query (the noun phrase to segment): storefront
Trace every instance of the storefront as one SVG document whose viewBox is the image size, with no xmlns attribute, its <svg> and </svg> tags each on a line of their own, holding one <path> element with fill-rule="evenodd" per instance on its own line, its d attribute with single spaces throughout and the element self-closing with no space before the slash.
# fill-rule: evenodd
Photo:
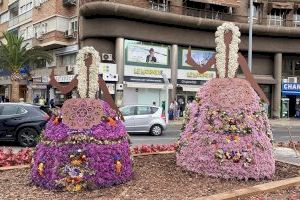
<svg viewBox="0 0 300 200">
<path fill-rule="evenodd" d="M 187 103 L 193 101 L 195 97 L 196 93 L 203 84 L 207 81 L 215 77 L 216 77 L 216 71 L 212 68 L 211 70 L 201 74 L 196 70 L 186 63 L 188 50 L 187 48 L 181 47 L 178 52 L 178 57 L 177 84 L 177 88 L 176 93 L 178 103 L 184 108 Z M 192 49 L 192 58 L 198 63 L 202 64 L 206 64 L 207 62 L 212 56 L 214 52 L 209 50 L 201 49 Z"/>
<path fill-rule="evenodd" d="M 299 115 L 296 111 L 300 111 L 300 83 L 283 83 L 282 86 L 282 98 L 281 113 L 281 117 L 295 117 L 295 116 L 299 117 Z"/>
<path fill-rule="evenodd" d="M 169 46 L 160 44 L 129 40 L 125 40 L 125 44 L 124 46 L 125 50 L 124 81 L 124 105 L 135 104 L 143 104 L 152 105 L 154 101 L 157 106 L 161 106 L 162 102 L 166 100 L 166 93 L 164 89 L 164 83 L 162 74 L 165 74 L 168 79 L 171 80 L 171 71 L 169 58 L 170 50 Z M 172 89 L 172 85 L 170 83 L 169 89 Z"/>
</svg>

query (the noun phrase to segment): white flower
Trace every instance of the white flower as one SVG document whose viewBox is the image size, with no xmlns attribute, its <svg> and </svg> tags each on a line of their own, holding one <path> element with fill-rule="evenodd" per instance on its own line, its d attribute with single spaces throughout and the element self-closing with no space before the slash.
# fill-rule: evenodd
<svg viewBox="0 0 300 200">
<path fill-rule="evenodd" d="M 78 91 L 81 98 L 95 98 L 96 92 L 97 92 L 99 87 L 98 82 L 98 65 L 100 62 L 100 57 L 98 52 L 92 47 L 83 47 L 78 53 L 76 60 L 75 74 L 79 75 L 78 76 Z M 90 53 L 92 56 L 92 63 L 89 69 L 89 88 L 87 88 L 87 69 L 85 65 L 85 55 Z M 89 93 L 87 95 L 87 89 L 89 89 Z"/>
<path fill-rule="evenodd" d="M 226 46 L 224 42 L 224 36 L 225 32 L 230 31 L 232 32 L 232 40 L 229 46 L 228 65 L 228 77 L 230 78 L 234 78 L 238 67 L 239 66 L 238 61 L 238 54 L 240 39 L 239 40 L 240 35 L 239 28 L 232 23 L 230 22 L 226 22 L 219 26 L 215 34 L 216 38 L 215 41 L 217 46 L 216 47 L 216 67 L 220 78 L 225 78 L 226 60 Z"/>
</svg>

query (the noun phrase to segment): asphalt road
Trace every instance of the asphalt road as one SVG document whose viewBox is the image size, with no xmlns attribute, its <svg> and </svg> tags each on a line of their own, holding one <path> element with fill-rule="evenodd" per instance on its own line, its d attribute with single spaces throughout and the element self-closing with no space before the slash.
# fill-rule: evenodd
<svg viewBox="0 0 300 200">
<path fill-rule="evenodd" d="M 160 136 L 151 136 L 146 134 L 140 133 L 141 134 L 134 133 L 136 134 L 130 134 L 133 145 L 148 144 L 166 144 L 175 143 L 179 137 L 181 130 L 180 132 L 181 125 L 171 125 L 173 126 L 169 126 L 167 130 Z M 290 139 L 289 133 L 287 128 L 280 126 L 276 127 L 272 127 L 273 131 L 274 139 L 276 142 L 285 141 L 289 141 Z M 300 126 L 296 126 L 298 127 L 292 127 L 290 130 L 292 136 L 292 140 L 295 141 L 300 141 Z M 3 147 L 8 148 L 6 147 L 11 147 L 16 151 L 20 149 L 21 149 L 18 145 L 18 144 L 10 142 L 9 143 L 5 142 L 0 142 L 0 148 Z"/>
<path fill-rule="evenodd" d="M 156 137 L 145 134 L 130 134 L 133 145 L 146 144 L 167 144 L 176 142 L 180 134 L 180 131 L 181 125 L 174 125 L 170 127 L 168 127 L 168 128 L 163 134 L 162 136 L 158 136 Z M 293 142 L 294 141 L 300 141 L 300 126 L 298 127 L 292 127 L 290 130 L 291 136 L 290 138 L 288 129 L 286 127 L 278 126 L 279 127 L 273 126 L 275 127 L 272 127 L 274 139 L 276 142 L 287 141 L 291 140 L 292 137 Z"/>
</svg>

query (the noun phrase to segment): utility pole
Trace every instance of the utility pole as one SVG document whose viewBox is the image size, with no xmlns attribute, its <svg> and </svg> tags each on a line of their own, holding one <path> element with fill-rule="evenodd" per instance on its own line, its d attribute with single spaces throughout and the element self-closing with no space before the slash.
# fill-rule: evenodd
<svg viewBox="0 0 300 200">
<path fill-rule="evenodd" d="M 168 85 L 169 87 L 169 81 L 167 77 L 166 78 L 166 74 L 162 73 L 162 75 L 164 82 L 164 88 L 166 91 L 166 98 L 165 107 L 165 111 L 166 123 L 167 125 L 169 121 L 168 110 L 169 104 L 168 106 L 169 100 L 169 90 Z"/>
<path fill-rule="evenodd" d="M 252 69 L 252 37 L 253 21 L 253 0 L 250 0 L 250 4 L 249 19 L 249 34 L 248 51 L 248 65 L 251 73 Z"/>
</svg>

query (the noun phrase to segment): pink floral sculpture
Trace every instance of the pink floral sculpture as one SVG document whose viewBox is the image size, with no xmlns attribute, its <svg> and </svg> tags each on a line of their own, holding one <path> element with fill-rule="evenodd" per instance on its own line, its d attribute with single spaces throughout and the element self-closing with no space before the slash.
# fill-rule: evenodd
<svg viewBox="0 0 300 200">
<path fill-rule="evenodd" d="M 224 57 L 224 55 L 217 55 L 222 53 L 217 37 L 217 53 L 205 66 L 200 66 L 194 63 L 189 52 L 187 63 L 198 69 L 199 73 L 203 73 L 203 68 L 207 69 L 209 64 L 223 63 L 226 68 L 221 70 L 222 65 L 217 67 L 219 77 L 209 81 L 197 92 L 196 99 L 188 108 L 184 129 L 178 142 L 177 157 L 177 164 L 188 170 L 202 174 L 216 177 L 246 179 L 256 179 L 269 178 L 275 173 L 275 163 L 272 148 L 271 139 L 272 135 L 268 119 L 263 106 L 263 102 L 269 102 L 263 93 L 250 75 L 244 59 L 239 53 L 235 61 L 240 65 L 247 76 L 247 80 L 235 78 L 236 68 L 232 69 L 236 64 L 231 61 L 231 66 L 228 66 L 228 55 L 233 54 L 236 48 L 231 48 L 238 45 L 239 40 L 234 40 L 239 34 L 237 27 L 232 24 L 225 23 L 217 32 L 218 37 L 223 30 L 222 37 L 226 47 L 231 49 L 227 55 L 227 61 L 224 63 L 217 60 Z M 232 39 L 231 45 L 228 41 L 228 38 Z"/>
<path fill-rule="evenodd" d="M 49 189 L 69 191 L 78 191 L 88 189 L 95 189 L 122 183 L 131 179 L 133 174 L 129 139 L 122 121 L 123 117 L 118 109 L 109 93 L 105 83 L 100 76 L 98 85 L 98 72 L 99 54 L 93 47 L 85 47 L 79 51 L 77 58 L 77 75 L 68 86 L 61 86 L 54 78 L 54 72 L 51 76 L 51 83 L 64 93 L 70 92 L 76 85 L 82 98 L 72 99 L 65 101 L 61 111 L 57 116 L 49 120 L 34 153 L 31 174 L 31 179 L 37 185 Z M 105 101 L 95 98 L 99 85 L 104 95 Z"/>
</svg>

